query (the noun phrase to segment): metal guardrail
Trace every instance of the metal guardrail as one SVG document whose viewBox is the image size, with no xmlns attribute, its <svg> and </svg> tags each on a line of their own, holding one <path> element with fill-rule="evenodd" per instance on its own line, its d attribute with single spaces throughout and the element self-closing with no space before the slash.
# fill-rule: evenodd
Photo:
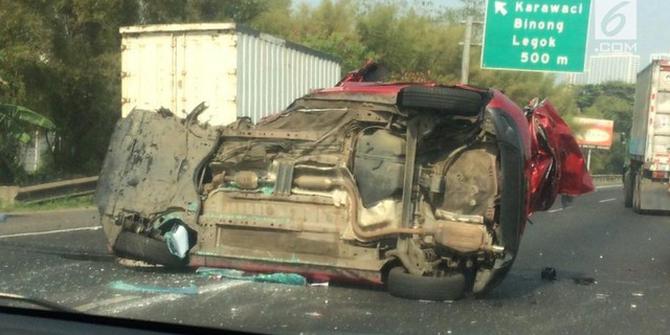
<svg viewBox="0 0 670 335">
<path fill-rule="evenodd" d="M 591 175 L 592 178 L 595 185 L 608 185 L 621 184 L 623 183 L 622 179 L 622 175 L 618 174 L 615 174 L 611 175 Z"/>
<path fill-rule="evenodd" d="M 93 194 L 95 191 L 98 179 L 98 175 L 92 177 L 88 177 L 54 182 L 18 188 L 14 200 L 24 203 L 34 203 L 58 199 L 62 198 L 79 196 Z"/>
</svg>

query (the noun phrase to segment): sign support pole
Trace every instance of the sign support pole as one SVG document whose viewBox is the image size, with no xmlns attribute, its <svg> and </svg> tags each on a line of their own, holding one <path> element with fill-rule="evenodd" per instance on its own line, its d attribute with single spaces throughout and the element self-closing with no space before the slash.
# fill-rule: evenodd
<svg viewBox="0 0 670 335">
<path fill-rule="evenodd" d="M 470 62 L 470 53 L 472 34 L 473 16 L 468 16 L 466 20 L 465 33 L 463 45 L 462 61 L 461 68 L 461 84 L 468 84 L 469 80 Z"/>
<path fill-rule="evenodd" d="M 590 167 L 591 157 L 592 149 L 589 148 L 588 150 L 587 157 L 587 171 L 590 171 Z"/>
</svg>

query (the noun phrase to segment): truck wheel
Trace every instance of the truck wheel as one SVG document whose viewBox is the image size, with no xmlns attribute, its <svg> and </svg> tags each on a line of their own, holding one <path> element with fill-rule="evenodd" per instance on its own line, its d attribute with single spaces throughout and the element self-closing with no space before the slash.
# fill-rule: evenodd
<svg viewBox="0 0 670 335">
<path fill-rule="evenodd" d="M 166 243 L 158 240 L 127 231 L 122 231 L 118 236 L 113 248 L 116 255 L 122 257 L 139 260 L 154 264 L 158 264 L 173 268 L 184 267 L 187 263 L 187 259 L 181 259 L 171 254 L 168 249 Z"/>
<path fill-rule="evenodd" d="M 631 208 L 633 204 L 633 198 L 634 188 L 632 179 L 630 170 L 624 175 L 624 204 L 626 208 Z"/>
<path fill-rule="evenodd" d="M 641 214 L 640 191 L 640 178 L 638 174 L 635 174 L 633 177 L 632 187 L 633 191 L 632 202 L 633 211 L 636 213 Z"/>
<path fill-rule="evenodd" d="M 456 273 L 441 277 L 418 276 L 407 273 L 403 267 L 399 266 L 391 269 L 388 275 L 387 284 L 388 291 L 393 296 L 410 299 L 440 301 L 460 299 L 464 294 L 466 284 L 466 280 L 464 275 L 460 273 Z"/>
</svg>

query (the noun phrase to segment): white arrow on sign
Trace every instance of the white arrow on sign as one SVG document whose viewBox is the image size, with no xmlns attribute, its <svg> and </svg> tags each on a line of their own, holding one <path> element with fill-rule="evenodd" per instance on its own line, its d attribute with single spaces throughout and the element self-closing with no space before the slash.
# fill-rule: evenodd
<svg viewBox="0 0 670 335">
<path fill-rule="evenodd" d="M 497 14 L 501 14 L 504 16 L 506 16 L 508 12 L 506 8 L 506 2 L 500 1 L 495 1 L 495 13 Z"/>
</svg>

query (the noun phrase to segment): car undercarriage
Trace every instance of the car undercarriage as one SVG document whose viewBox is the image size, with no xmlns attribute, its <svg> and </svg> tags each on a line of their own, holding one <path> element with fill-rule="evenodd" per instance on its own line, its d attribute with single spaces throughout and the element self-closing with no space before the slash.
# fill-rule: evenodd
<svg viewBox="0 0 670 335">
<path fill-rule="evenodd" d="M 255 125 L 243 118 L 223 128 L 197 123 L 197 116 L 206 107 L 200 106 L 185 119 L 177 119 L 168 111 L 134 111 L 117 125 L 99 184 L 97 199 L 108 240 L 117 255 L 170 266 L 200 265 L 238 267 L 267 271 L 286 270 L 327 277 L 384 282 L 394 295 L 412 298 L 442 300 L 459 298 L 465 293 L 483 294 L 499 283 L 513 263 L 526 219 L 526 182 L 524 176 L 525 153 L 519 128 L 506 111 L 488 105 L 494 96 L 491 91 L 449 87 L 406 86 L 394 97 L 360 94 L 312 94 L 296 101 L 285 111 L 266 118 Z"/>
</svg>

